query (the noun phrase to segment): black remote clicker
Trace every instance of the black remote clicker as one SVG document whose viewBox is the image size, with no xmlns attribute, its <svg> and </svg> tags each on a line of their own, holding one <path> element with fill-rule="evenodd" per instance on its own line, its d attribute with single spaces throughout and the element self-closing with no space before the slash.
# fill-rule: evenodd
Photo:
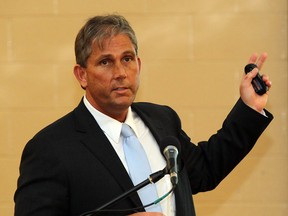
<svg viewBox="0 0 288 216">
<path fill-rule="evenodd" d="M 262 77 L 259 73 L 259 71 L 257 75 L 252 81 L 252 85 L 254 89 L 257 94 L 262 95 L 266 93 L 268 89 L 268 88 L 265 83 L 262 79 Z M 258 67 L 256 66 L 258 65 L 250 63 L 252 64 L 250 64 L 246 65 L 244 69 L 246 74 L 250 72 L 255 68 Z"/>
</svg>

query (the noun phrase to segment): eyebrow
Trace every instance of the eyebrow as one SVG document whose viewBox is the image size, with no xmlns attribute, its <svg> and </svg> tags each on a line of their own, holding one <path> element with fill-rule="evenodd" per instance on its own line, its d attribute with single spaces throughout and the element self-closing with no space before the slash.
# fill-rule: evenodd
<svg viewBox="0 0 288 216">
<path fill-rule="evenodd" d="M 97 59 L 97 60 L 102 59 L 109 58 L 113 58 L 113 55 L 111 54 L 104 54 L 100 55 Z M 129 54 L 130 55 L 136 56 L 138 55 L 134 52 L 136 51 L 129 50 L 127 50 L 122 53 L 121 54 L 121 55 L 125 55 Z"/>
<path fill-rule="evenodd" d="M 137 56 L 136 52 L 131 50 L 128 50 L 123 52 L 124 56 L 126 54 L 131 54 L 135 56 Z"/>
</svg>

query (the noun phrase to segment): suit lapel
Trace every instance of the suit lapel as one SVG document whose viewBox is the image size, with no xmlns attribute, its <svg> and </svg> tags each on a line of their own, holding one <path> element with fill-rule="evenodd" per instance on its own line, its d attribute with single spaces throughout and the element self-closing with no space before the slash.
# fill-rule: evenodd
<svg viewBox="0 0 288 216">
<path fill-rule="evenodd" d="M 126 170 L 114 149 L 109 141 L 93 117 L 89 112 L 82 101 L 79 105 L 75 110 L 76 124 L 76 130 L 79 132 L 81 141 L 98 160 L 102 162 L 102 163 L 111 174 L 112 177 L 116 179 L 119 185 L 123 189 L 123 193 L 124 192 L 132 188 L 133 184 Z M 142 205 L 139 197 L 136 192 L 134 195 L 131 195 L 130 199 L 136 207 Z"/>
<path fill-rule="evenodd" d="M 166 147 L 164 146 L 160 146 L 162 145 L 161 141 L 165 136 L 166 138 L 167 134 L 165 130 L 165 125 L 159 120 L 150 116 L 149 113 L 143 112 L 142 111 L 138 106 L 135 106 L 135 104 L 132 104 L 132 108 L 142 120 L 149 129 L 154 137 L 160 148 L 160 149 L 164 149 Z"/>
</svg>

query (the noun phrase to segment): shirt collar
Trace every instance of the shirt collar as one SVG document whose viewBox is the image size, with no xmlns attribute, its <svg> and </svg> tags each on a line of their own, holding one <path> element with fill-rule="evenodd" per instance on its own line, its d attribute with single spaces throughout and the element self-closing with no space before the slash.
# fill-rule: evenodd
<svg viewBox="0 0 288 216">
<path fill-rule="evenodd" d="M 104 114 L 93 107 L 87 99 L 85 95 L 83 101 L 83 102 L 98 124 L 104 133 L 112 139 L 115 143 L 119 143 L 120 136 L 123 123 L 116 120 Z M 134 121 L 133 114 L 131 107 L 129 107 L 126 119 L 124 123 L 128 124 L 133 130 L 137 137 L 138 137 L 138 132 Z"/>
</svg>

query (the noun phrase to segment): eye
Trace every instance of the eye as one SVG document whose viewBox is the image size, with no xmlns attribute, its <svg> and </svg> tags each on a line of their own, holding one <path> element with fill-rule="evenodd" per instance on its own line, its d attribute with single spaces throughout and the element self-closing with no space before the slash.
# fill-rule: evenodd
<svg viewBox="0 0 288 216">
<path fill-rule="evenodd" d="M 105 65 L 104 66 L 109 64 L 109 60 L 107 59 L 102 59 L 100 62 L 101 65 Z"/>
<path fill-rule="evenodd" d="M 133 57 L 129 56 L 125 56 L 123 59 L 124 62 L 129 62 L 133 60 Z"/>
</svg>

